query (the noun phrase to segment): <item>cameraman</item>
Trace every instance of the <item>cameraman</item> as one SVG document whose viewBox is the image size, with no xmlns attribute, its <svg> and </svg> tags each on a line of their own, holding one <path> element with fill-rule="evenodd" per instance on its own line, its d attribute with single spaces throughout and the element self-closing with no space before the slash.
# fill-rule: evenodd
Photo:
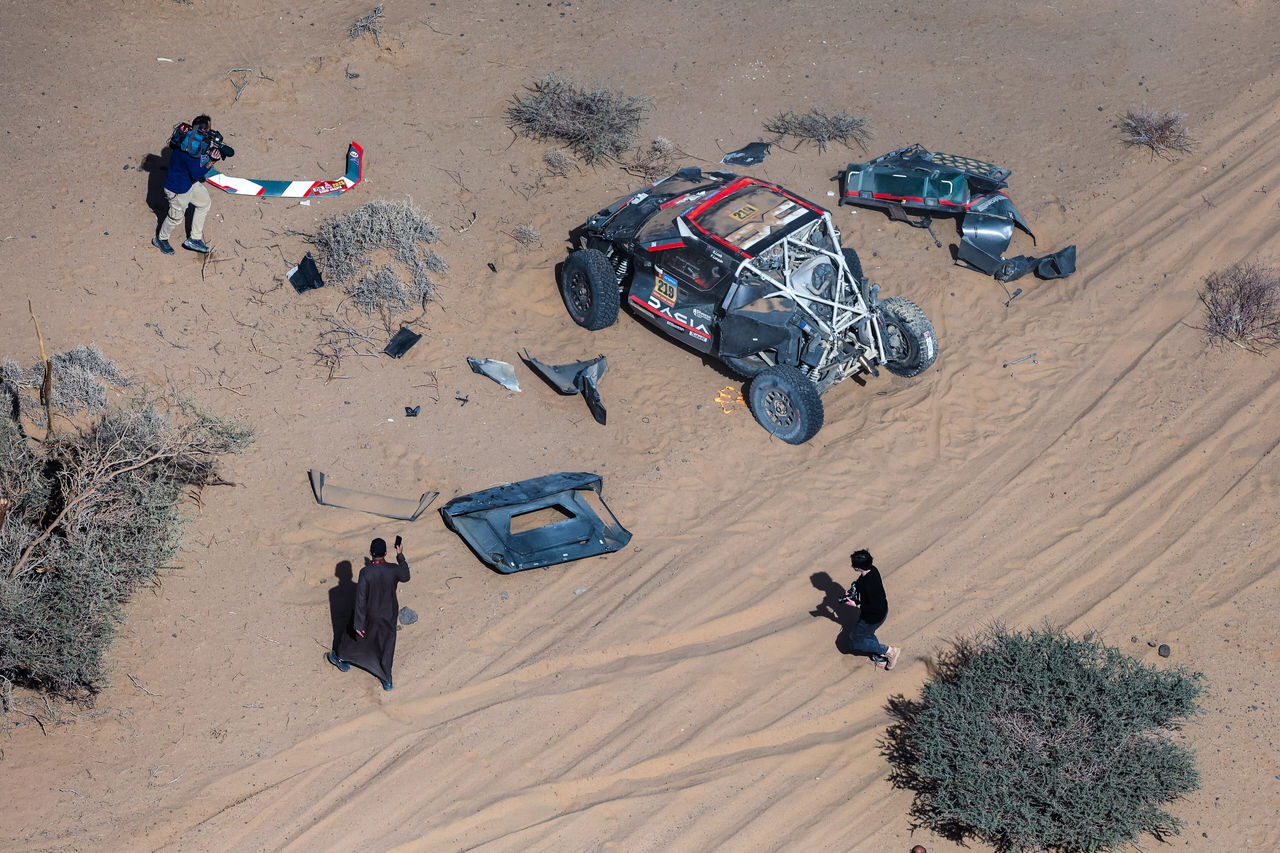
<svg viewBox="0 0 1280 853">
<path fill-rule="evenodd" d="M 203 227 L 211 206 L 211 199 L 203 181 L 211 163 L 234 153 L 229 147 L 222 144 L 221 134 L 211 128 L 211 117 L 203 114 L 196 117 L 189 126 L 179 125 L 170 140 L 171 156 L 163 186 L 169 205 L 168 214 L 152 242 L 163 254 L 172 255 L 175 251 L 168 241 L 170 235 L 184 217 L 188 206 L 195 207 L 188 239 L 181 244 L 183 248 L 203 254 L 209 253 L 212 249 L 203 242 Z"/>
</svg>

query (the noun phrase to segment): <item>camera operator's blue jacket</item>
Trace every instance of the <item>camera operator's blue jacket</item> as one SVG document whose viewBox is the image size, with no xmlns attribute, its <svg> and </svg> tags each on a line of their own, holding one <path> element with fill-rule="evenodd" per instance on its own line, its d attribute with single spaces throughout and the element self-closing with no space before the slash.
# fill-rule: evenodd
<svg viewBox="0 0 1280 853">
<path fill-rule="evenodd" d="M 172 149 L 167 172 L 163 185 L 165 189 L 176 194 L 183 194 L 190 190 L 193 185 L 204 179 L 208 171 L 207 166 L 201 164 L 201 158 L 189 154 L 178 149 Z"/>
</svg>

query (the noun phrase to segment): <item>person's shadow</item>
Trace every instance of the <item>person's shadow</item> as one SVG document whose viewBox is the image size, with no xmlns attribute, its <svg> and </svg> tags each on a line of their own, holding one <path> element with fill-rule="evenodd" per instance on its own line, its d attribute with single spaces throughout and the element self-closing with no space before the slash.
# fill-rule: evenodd
<svg viewBox="0 0 1280 853">
<path fill-rule="evenodd" d="M 851 654 L 848 636 L 848 631 L 858 622 L 859 609 L 845 601 L 848 590 L 835 582 L 827 572 L 817 572 L 810 575 L 810 580 L 814 588 L 824 593 L 824 598 L 814 610 L 810 611 L 811 616 L 817 618 L 826 617 L 841 627 L 834 644 L 841 654 Z"/>
<path fill-rule="evenodd" d="M 333 649 L 337 649 L 338 642 L 350 628 L 354 612 L 357 585 L 353 579 L 353 566 L 349 560 L 342 560 L 336 565 L 334 573 L 338 584 L 329 590 L 329 603 L 331 612 Z"/>
<path fill-rule="evenodd" d="M 169 202 L 164 190 L 164 183 L 172 150 L 166 146 L 160 155 L 148 153 L 144 158 L 141 167 L 143 171 L 148 173 L 148 179 L 146 203 L 155 215 L 157 220 L 156 227 L 157 232 L 168 214 Z M 191 212 L 188 210 L 188 220 L 186 224 L 189 230 Z"/>
</svg>

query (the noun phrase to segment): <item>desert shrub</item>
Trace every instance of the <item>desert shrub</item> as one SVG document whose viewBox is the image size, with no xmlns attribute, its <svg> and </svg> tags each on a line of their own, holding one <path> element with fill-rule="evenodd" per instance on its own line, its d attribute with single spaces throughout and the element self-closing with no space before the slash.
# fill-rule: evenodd
<svg viewBox="0 0 1280 853">
<path fill-rule="evenodd" d="M 106 408 L 108 400 L 108 386 L 127 387 L 131 381 L 95 345 L 81 346 L 51 356 L 53 379 L 51 405 L 53 409 L 66 415 L 95 414 Z M 44 364 L 38 360 L 24 371 L 13 359 L 6 359 L 0 367 L 0 402 L 9 410 L 16 403 L 23 415 L 28 415 L 40 425 L 44 425 L 45 414 L 35 395 L 21 393 L 37 391 L 43 382 Z"/>
<path fill-rule="evenodd" d="M 1057 631 L 1011 632 L 995 628 L 977 639 L 959 641 L 941 657 L 918 702 L 894 696 L 888 708 L 895 721 L 882 743 L 896 786 L 914 789 L 913 821 L 955 841 L 978 837 L 1001 851 L 1100 851 L 1135 842 L 1145 833 L 1160 839 L 1177 834 L 1182 824 L 1162 808 L 1200 785 L 1191 749 L 1171 739 L 1183 719 L 1194 713 L 1203 690 L 1202 675 L 1179 669 L 1163 671 L 1139 662 L 1089 635 L 1077 639 Z"/>
<path fill-rule="evenodd" d="M 346 213 L 337 214 L 324 221 L 317 233 L 309 237 L 324 270 L 333 281 L 343 285 L 359 309 L 367 315 L 392 315 L 406 310 L 416 304 L 421 306 L 433 297 L 436 286 L 430 273 L 447 273 L 448 266 L 444 259 L 428 247 L 438 240 L 439 230 L 409 201 L 374 200 Z M 383 264 L 373 270 L 375 255 L 385 250 L 394 264 Z M 397 266 L 406 273 L 403 278 Z"/>
<path fill-rule="evenodd" d="M 820 152 L 824 152 L 830 143 L 837 142 L 851 148 L 856 144 L 865 151 L 872 134 L 869 119 L 842 112 L 829 113 L 819 108 L 813 108 L 803 114 L 789 110 L 783 111 L 763 125 L 766 132 L 775 134 L 779 142 L 786 137 L 796 138 L 798 145 L 806 141 L 814 143 Z"/>
<path fill-rule="evenodd" d="M 1210 343 L 1217 344 L 1231 343 L 1255 351 L 1280 345 L 1280 271 L 1276 267 L 1256 262 L 1241 262 L 1208 275 L 1198 295 L 1205 309 L 1205 324 L 1201 327 Z"/>
<path fill-rule="evenodd" d="M 593 164 L 606 159 L 617 159 L 632 146 L 637 130 L 652 104 L 645 96 L 629 96 L 618 90 L 582 88 L 569 79 L 553 73 L 529 85 L 525 94 L 515 96 L 506 111 L 509 126 L 517 132 L 534 138 L 557 141 L 567 146 L 586 163 Z"/>
<path fill-rule="evenodd" d="M 559 149 L 553 149 L 544 153 L 543 160 L 549 175 L 556 177 L 563 177 L 567 176 L 574 165 L 572 158 Z"/>
<path fill-rule="evenodd" d="M 224 454 L 241 451 L 249 442 L 250 432 L 234 423 L 211 416 L 180 402 L 164 406 L 139 396 L 120 407 L 111 407 L 84 428 L 59 434 L 40 444 L 28 438 L 16 418 L 0 417 L 0 559 L 0 679 L 72 698 L 90 695 L 106 682 L 104 655 L 124 614 L 124 605 L 139 586 L 149 581 L 177 552 L 185 519 L 180 507 L 184 493 L 218 481 L 217 463 Z"/>
<path fill-rule="evenodd" d="M 371 35 L 374 39 L 376 44 L 380 47 L 380 35 L 383 31 L 385 23 L 382 5 L 377 5 L 371 13 L 357 19 L 348 29 L 348 37 L 354 40 L 365 34 Z"/>
<path fill-rule="evenodd" d="M 1176 159 L 1174 155 L 1190 153 L 1194 147 L 1194 141 L 1186 127 L 1186 115 L 1178 111 L 1158 112 L 1144 105 L 1136 109 L 1129 109 L 1119 117 L 1118 126 L 1125 145 L 1149 148 L 1152 158 L 1158 156 L 1170 160 Z"/>
<path fill-rule="evenodd" d="M 522 246 L 531 246 L 540 243 L 541 239 L 541 234 L 531 224 L 519 224 L 514 227 L 510 233 L 513 239 Z"/>
<path fill-rule="evenodd" d="M 671 141 L 663 137 L 656 137 L 647 145 L 638 147 L 634 150 L 628 160 L 623 163 L 623 168 L 630 173 L 650 181 L 670 175 L 673 171 L 677 160 L 682 156 L 687 156 Z"/>
</svg>

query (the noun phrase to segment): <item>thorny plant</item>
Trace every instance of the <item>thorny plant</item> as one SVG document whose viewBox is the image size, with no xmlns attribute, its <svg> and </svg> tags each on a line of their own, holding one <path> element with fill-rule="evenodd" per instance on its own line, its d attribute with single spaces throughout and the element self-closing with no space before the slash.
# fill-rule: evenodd
<svg viewBox="0 0 1280 853">
<path fill-rule="evenodd" d="M 377 5 L 370 14 L 358 18 L 349 28 L 348 33 L 349 39 L 354 40 L 367 33 L 373 37 L 376 45 L 380 47 L 380 35 L 383 31 L 385 24 L 383 10 L 383 5 Z"/>
<path fill-rule="evenodd" d="M 520 245 L 526 247 L 535 245 L 541 243 L 541 234 L 531 224 L 519 224 L 514 227 L 510 233 L 512 238 Z"/>
<path fill-rule="evenodd" d="M 51 400 L 52 410 L 64 415 L 97 414 L 107 407 L 108 385 L 127 388 L 131 381 L 94 345 L 82 345 L 51 356 L 53 382 Z M 40 426 L 45 426 L 45 414 L 34 393 L 43 385 L 44 365 L 38 361 L 26 370 L 10 358 L 0 364 L 0 404 L 9 409 L 17 407 L 21 414 L 28 415 Z"/>
<path fill-rule="evenodd" d="M 109 408 L 87 426 L 37 442 L 26 435 L 20 419 L 0 416 L 0 503 L 6 507 L 0 522 L 0 679 L 66 697 L 86 697 L 107 682 L 103 656 L 133 592 L 167 566 L 179 546 L 185 518 L 179 506 L 185 493 L 197 498 L 201 487 L 224 482 L 217 471 L 220 458 L 247 447 L 251 432 L 237 424 L 203 413 L 182 399 L 138 396 L 119 407 Z"/>
<path fill-rule="evenodd" d="M 574 161 L 560 149 L 553 149 L 544 153 L 543 161 L 549 175 L 553 177 L 566 177 L 574 167 Z"/>
<path fill-rule="evenodd" d="M 629 96 L 620 91 L 603 88 L 587 89 L 562 76 L 552 73 L 532 83 L 524 94 L 515 96 L 506 111 L 509 126 L 517 133 L 536 138 L 557 141 L 567 146 L 585 163 L 594 164 L 610 159 L 617 160 L 632 146 L 637 130 L 652 105 L 649 97 Z"/>
<path fill-rule="evenodd" d="M 1205 324 L 1200 327 L 1209 343 L 1218 345 L 1229 343 L 1256 352 L 1280 346 L 1280 269 L 1260 262 L 1241 262 L 1207 276 L 1198 296 L 1205 309 Z"/>
<path fill-rule="evenodd" d="M 803 114 L 787 109 L 764 124 L 765 131 L 774 134 L 779 142 L 787 136 L 797 140 L 796 147 L 806 141 L 813 142 L 821 153 L 833 142 L 838 142 L 851 149 L 855 145 L 864 150 L 873 133 L 868 119 L 843 112 L 829 113 L 819 108 L 813 108 Z"/>
<path fill-rule="evenodd" d="M 1186 127 L 1186 115 L 1178 111 L 1158 112 L 1144 105 L 1139 108 L 1128 110 L 1118 118 L 1118 126 L 1125 145 L 1148 148 L 1153 160 L 1156 156 L 1172 161 L 1179 154 L 1188 154 L 1193 150 L 1195 142 Z"/>
<path fill-rule="evenodd" d="M 678 159 L 688 155 L 675 146 L 671 141 L 663 137 L 655 137 L 648 145 L 636 147 L 629 158 L 622 164 L 625 171 L 649 181 L 671 174 Z"/>
<path fill-rule="evenodd" d="M 309 240 L 316 248 L 318 261 L 330 279 L 341 286 L 348 297 L 342 309 L 353 308 L 368 321 L 376 321 L 386 334 L 397 324 L 396 317 L 415 308 L 422 309 L 434 298 L 437 286 L 432 275 L 448 273 L 447 261 L 429 247 L 439 239 L 437 227 L 409 201 L 374 200 L 351 211 L 330 217 Z M 336 377 L 344 354 L 372 355 L 360 349 L 373 342 L 373 327 L 367 321 L 359 326 L 348 318 L 325 317 L 327 325 L 314 351 L 318 363 L 326 368 L 329 380 Z"/>
</svg>

